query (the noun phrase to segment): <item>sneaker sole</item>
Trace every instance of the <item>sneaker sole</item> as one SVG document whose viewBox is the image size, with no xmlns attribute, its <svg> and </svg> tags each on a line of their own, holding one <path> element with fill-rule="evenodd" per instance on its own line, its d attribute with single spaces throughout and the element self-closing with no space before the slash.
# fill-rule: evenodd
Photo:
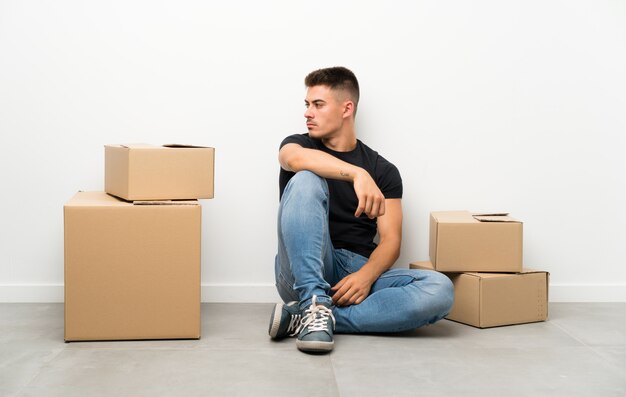
<svg viewBox="0 0 626 397">
<path fill-rule="evenodd" d="M 269 334 L 272 339 L 276 339 L 277 335 L 280 325 L 280 323 L 282 318 L 283 304 L 279 303 L 275 305 L 275 307 L 274 311 L 270 320 L 270 323 Z"/>
<path fill-rule="evenodd" d="M 297 347 L 300 351 L 307 352 L 328 352 L 333 350 L 334 346 L 334 341 L 329 342 L 319 341 L 307 341 L 297 340 L 296 343 Z"/>
</svg>

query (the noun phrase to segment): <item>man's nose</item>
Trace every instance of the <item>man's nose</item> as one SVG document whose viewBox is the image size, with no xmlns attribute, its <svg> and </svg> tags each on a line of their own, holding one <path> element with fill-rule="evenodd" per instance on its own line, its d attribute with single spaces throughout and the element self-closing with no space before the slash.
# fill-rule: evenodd
<svg viewBox="0 0 626 397">
<path fill-rule="evenodd" d="M 314 118 L 314 115 L 310 107 L 308 109 L 307 107 L 304 113 L 304 117 L 307 119 L 311 119 Z"/>
</svg>

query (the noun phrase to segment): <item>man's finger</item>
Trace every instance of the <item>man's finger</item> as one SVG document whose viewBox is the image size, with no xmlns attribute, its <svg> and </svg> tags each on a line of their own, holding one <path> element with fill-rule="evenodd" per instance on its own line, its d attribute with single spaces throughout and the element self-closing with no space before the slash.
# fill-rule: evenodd
<svg viewBox="0 0 626 397">
<path fill-rule="evenodd" d="M 351 285 L 346 278 L 343 278 L 338 285 L 341 284 L 333 296 L 334 301 L 340 304 L 344 304 L 346 300 L 348 300 L 350 296 L 354 294 L 354 292 L 350 293 L 352 289 Z"/>
<path fill-rule="evenodd" d="M 383 216 L 385 213 L 385 200 L 383 196 L 379 210 L 379 215 L 377 216 Z"/>
<path fill-rule="evenodd" d="M 340 305 L 352 304 L 351 303 L 351 299 L 353 295 L 354 297 L 355 292 L 351 290 L 346 290 L 348 291 L 345 291 L 341 298 L 336 302 Z"/>
<path fill-rule="evenodd" d="M 370 198 L 367 198 L 365 203 L 364 210 L 365 213 L 369 218 L 371 214 L 374 202 L 373 198 L 369 197 Z"/>
<path fill-rule="evenodd" d="M 351 296 L 349 304 L 355 304 L 360 303 L 361 295 L 361 294 L 356 293 Z"/>
<path fill-rule="evenodd" d="M 363 213 L 365 206 L 364 200 L 361 198 L 359 198 L 359 200 L 357 208 L 355 213 L 355 217 L 358 217 Z"/>
<path fill-rule="evenodd" d="M 336 291 L 341 288 L 345 281 L 344 280 L 346 279 L 343 279 L 338 282 L 338 283 L 331 287 L 331 290 Z"/>
<path fill-rule="evenodd" d="M 380 204 L 379 203 L 375 201 L 372 206 L 371 210 L 368 214 L 369 219 L 373 219 L 379 216 L 380 206 Z"/>
<path fill-rule="evenodd" d="M 376 210 L 373 209 L 372 214 L 372 218 L 383 216 L 385 212 L 385 202 L 384 197 L 383 199 L 379 199 L 376 201 L 377 207 L 376 205 Z"/>
<path fill-rule="evenodd" d="M 333 288 L 337 288 L 334 293 L 332 297 L 332 299 L 334 302 L 338 302 L 342 299 L 349 288 L 347 287 L 349 286 L 340 286 L 338 285 Z"/>
</svg>

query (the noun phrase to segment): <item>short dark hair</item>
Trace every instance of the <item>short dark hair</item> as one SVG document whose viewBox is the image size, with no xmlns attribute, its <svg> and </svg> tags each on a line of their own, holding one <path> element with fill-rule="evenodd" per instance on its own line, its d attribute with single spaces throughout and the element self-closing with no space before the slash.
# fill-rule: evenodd
<svg viewBox="0 0 626 397">
<path fill-rule="evenodd" d="M 335 90 L 344 90 L 348 92 L 355 106 L 355 111 L 358 104 L 360 94 L 358 81 L 354 73 L 345 67 L 337 66 L 339 67 L 332 67 L 315 70 L 307 75 L 305 79 L 305 86 L 310 88 L 316 86 L 323 85 Z"/>
</svg>

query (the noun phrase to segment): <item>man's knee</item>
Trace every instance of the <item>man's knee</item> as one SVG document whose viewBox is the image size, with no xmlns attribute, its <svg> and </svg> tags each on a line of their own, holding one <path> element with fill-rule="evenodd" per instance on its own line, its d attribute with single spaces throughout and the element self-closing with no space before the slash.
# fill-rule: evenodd
<svg viewBox="0 0 626 397">
<path fill-rule="evenodd" d="M 312 172 L 307 170 L 303 170 L 298 172 L 293 176 L 289 182 L 289 184 L 293 184 L 300 188 L 305 188 L 307 187 L 315 189 L 318 188 L 324 188 L 326 184 L 324 178 L 323 178 Z"/>
<path fill-rule="evenodd" d="M 328 196 L 328 188 L 326 180 L 323 178 L 310 171 L 304 170 L 298 172 L 291 178 L 286 187 L 284 195 L 298 195 L 302 197 L 324 197 Z"/>
</svg>

